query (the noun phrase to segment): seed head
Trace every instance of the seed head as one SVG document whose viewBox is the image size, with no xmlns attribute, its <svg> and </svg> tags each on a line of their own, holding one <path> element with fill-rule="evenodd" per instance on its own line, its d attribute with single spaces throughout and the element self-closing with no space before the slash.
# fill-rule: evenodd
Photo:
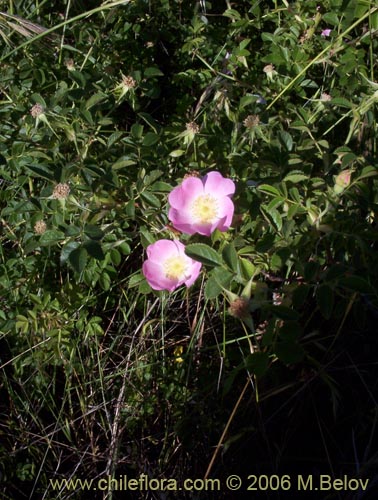
<svg viewBox="0 0 378 500">
<path fill-rule="evenodd" d="M 65 59 L 65 63 L 66 67 L 69 71 L 71 71 L 75 70 L 75 64 L 73 59 L 71 58 L 67 58 L 69 59 Z"/>
<path fill-rule="evenodd" d="M 186 123 L 186 130 L 191 133 L 193 134 L 197 134 L 199 132 L 200 128 L 198 124 L 197 124 L 193 121 Z"/>
<path fill-rule="evenodd" d="M 330 95 L 326 93 L 322 93 L 321 96 L 321 101 L 328 102 L 332 100 L 332 99 L 331 95 Z"/>
<path fill-rule="evenodd" d="M 30 113 L 33 118 L 37 118 L 38 117 L 42 114 L 44 113 L 44 109 L 42 105 L 38 103 L 31 108 Z"/>
<path fill-rule="evenodd" d="M 273 64 L 270 64 L 266 65 L 263 69 L 263 71 L 269 76 L 273 75 L 273 74 L 275 70 L 275 68 Z"/>
<path fill-rule="evenodd" d="M 134 78 L 130 76 L 127 76 L 123 75 L 122 78 L 122 84 L 128 91 L 136 86 L 136 82 Z"/>
<path fill-rule="evenodd" d="M 36 222 L 34 226 L 34 230 L 36 234 L 40 235 L 44 233 L 46 231 L 47 227 L 46 223 L 42 220 L 40 220 Z"/>
<path fill-rule="evenodd" d="M 68 184 L 66 183 L 60 183 L 56 185 L 53 191 L 52 197 L 55 199 L 66 199 L 68 196 L 70 192 L 70 188 Z"/>
<path fill-rule="evenodd" d="M 233 316 L 238 318 L 241 319 L 248 317 L 250 313 L 249 306 L 249 301 L 246 299 L 242 297 L 238 297 L 238 298 L 231 302 L 230 306 L 229 307 L 229 313 Z"/>
<path fill-rule="evenodd" d="M 248 115 L 243 122 L 244 126 L 249 129 L 251 129 L 259 125 L 260 121 L 260 117 L 257 115 Z"/>
</svg>

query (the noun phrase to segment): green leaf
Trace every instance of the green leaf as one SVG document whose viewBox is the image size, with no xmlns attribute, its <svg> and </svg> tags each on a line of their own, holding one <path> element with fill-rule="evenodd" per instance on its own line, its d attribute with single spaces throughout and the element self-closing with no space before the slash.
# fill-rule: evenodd
<svg viewBox="0 0 378 500">
<path fill-rule="evenodd" d="M 130 289 L 131 288 L 137 286 L 142 282 L 145 282 L 145 278 L 142 273 L 136 273 L 130 277 L 128 285 Z"/>
<path fill-rule="evenodd" d="M 87 100 L 85 104 L 85 109 L 88 110 L 95 105 L 103 101 L 108 97 L 105 93 L 101 92 L 98 92 L 93 95 L 88 99 Z"/>
<path fill-rule="evenodd" d="M 155 192 L 169 192 L 173 190 L 172 185 L 167 183 L 168 182 L 161 181 L 157 181 L 150 186 L 150 189 Z"/>
<path fill-rule="evenodd" d="M 116 249 L 114 248 L 110 250 L 110 255 L 112 263 L 116 266 L 119 266 L 121 262 L 122 258 L 120 252 Z"/>
<path fill-rule="evenodd" d="M 80 246 L 80 243 L 75 241 L 71 241 L 66 244 L 62 248 L 60 256 L 60 260 L 62 264 L 66 263 L 72 251 L 76 249 Z"/>
<path fill-rule="evenodd" d="M 272 199 L 267 206 L 266 205 L 268 211 L 272 210 L 281 205 L 285 202 L 285 198 L 283 197 L 276 197 Z"/>
<path fill-rule="evenodd" d="M 301 182 L 308 179 L 309 177 L 302 172 L 300 171 L 294 171 L 285 176 L 286 177 L 282 180 L 285 182 L 289 182 L 296 183 Z"/>
<path fill-rule="evenodd" d="M 130 157 L 121 157 L 112 165 L 112 169 L 116 170 L 124 168 L 129 166 L 134 165 L 137 163 L 136 160 L 130 159 Z"/>
<path fill-rule="evenodd" d="M 276 196 L 282 196 L 282 195 L 278 189 L 270 185 L 266 184 L 263 184 L 259 186 L 258 185 L 257 189 L 262 192 Z"/>
<path fill-rule="evenodd" d="M 311 281 L 316 280 L 318 272 L 319 272 L 319 267 L 320 267 L 318 263 L 314 261 L 310 261 L 305 264 L 304 273 L 304 277 L 305 281 Z"/>
<path fill-rule="evenodd" d="M 58 230 L 52 229 L 51 230 L 47 230 L 40 236 L 39 241 L 40 245 L 44 246 L 48 246 L 57 244 L 57 243 L 62 240 L 66 238 L 63 232 Z"/>
<path fill-rule="evenodd" d="M 248 280 L 252 278 L 256 272 L 256 268 L 254 264 L 249 260 L 245 258 L 239 258 L 240 268 L 243 277 Z"/>
<path fill-rule="evenodd" d="M 299 284 L 294 290 L 292 295 L 292 299 L 293 305 L 296 308 L 303 306 L 308 296 L 309 292 L 311 288 L 309 285 L 305 284 Z"/>
<path fill-rule="evenodd" d="M 282 325 L 279 330 L 279 335 L 280 341 L 287 341 L 294 342 L 298 339 L 302 332 L 302 329 L 298 321 L 294 321 L 288 320 L 290 321 L 285 321 Z"/>
<path fill-rule="evenodd" d="M 161 204 L 159 198 L 158 199 L 155 195 L 148 191 L 144 191 L 140 193 L 140 195 L 141 199 L 149 205 L 154 207 L 156 208 L 160 208 Z"/>
<path fill-rule="evenodd" d="M 355 291 L 362 293 L 375 294 L 376 292 L 375 288 L 367 282 L 364 278 L 357 276 L 350 276 L 344 277 L 339 279 L 338 282 L 339 286 Z"/>
<path fill-rule="evenodd" d="M 302 360 L 305 354 L 303 347 L 299 344 L 295 342 L 287 341 L 278 341 L 275 346 L 275 353 L 280 360 L 285 364 L 291 364 L 299 362 Z"/>
<path fill-rule="evenodd" d="M 213 267 L 217 266 L 222 265 L 222 260 L 218 252 L 209 246 L 205 244 L 201 243 L 196 243 L 192 244 L 186 245 L 185 252 L 187 255 L 195 260 L 200 262 L 208 266 Z"/>
<path fill-rule="evenodd" d="M 263 376 L 266 372 L 268 368 L 269 364 L 269 357 L 268 353 L 264 352 L 256 352 L 251 354 L 246 358 L 245 362 L 247 370 L 252 372 L 258 377 Z"/>
<path fill-rule="evenodd" d="M 205 289 L 205 295 L 206 299 L 210 300 L 215 298 L 221 293 L 222 293 L 224 288 L 227 289 L 229 288 L 233 275 L 232 273 L 224 269 L 225 268 L 216 267 L 212 272 L 206 284 Z"/>
<path fill-rule="evenodd" d="M 331 100 L 332 105 L 338 105 L 336 106 L 352 109 L 354 108 L 354 104 L 346 99 L 341 97 L 336 97 Z"/>
<path fill-rule="evenodd" d="M 224 261 L 227 265 L 234 273 L 238 273 L 238 255 L 236 251 L 233 243 L 228 243 L 224 248 L 222 252 L 222 256 L 224 260 Z"/>
<path fill-rule="evenodd" d="M 146 147 L 149 147 L 155 145 L 160 139 L 159 135 L 152 132 L 147 132 L 143 140 L 142 145 Z"/>
<path fill-rule="evenodd" d="M 124 132 L 122 131 L 114 131 L 109 137 L 107 141 L 107 147 L 110 148 L 113 144 L 117 142 L 124 136 Z"/>
<path fill-rule="evenodd" d="M 362 179 L 378 175 L 378 170 L 376 167 L 370 166 L 366 166 L 368 167 L 363 168 L 360 175 L 358 176 L 357 181 Z"/>
<path fill-rule="evenodd" d="M 144 71 L 144 75 L 147 79 L 148 78 L 159 76 L 164 76 L 164 73 L 157 67 L 149 67 Z"/>
<path fill-rule="evenodd" d="M 105 272 L 104 272 L 100 275 L 99 279 L 99 283 L 102 289 L 106 291 L 110 289 L 111 285 L 111 279 L 109 275 Z"/>
<path fill-rule="evenodd" d="M 105 256 L 101 246 L 97 241 L 91 240 L 87 240 L 89 241 L 84 242 L 83 247 L 87 250 L 88 254 L 98 260 L 104 260 Z"/>
<path fill-rule="evenodd" d="M 72 267 L 77 273 L 81 273 L 84 269 L 86 265 L 87 261 L 87 253 L 84 247 L 79 247 L 71 252 L 69 255 L 68 260 Z"/>
<path fill-rule="evenodd" d="M 331 317 L 334 305 L 334 293 L 331 287 L 326 284 L 323 284 L 318 287 L 316 291 L 316 297 L 317 303 L 321 313 L 325 319 L 329 319 Z"/>
<path fill-rule="evenodd" d="M 177 149 L 178 150 L 174 150 L 169 153 L 169 156 L 174 157 L 172 158 L 179 157 L 185 154 L 185 150 Z"/>
<path fill-rule="evenodd" d="M 141 237 L 141 241 L 144 248 L 145 248 L 149 245 L 154 243 L 155 242 L 155 238 L 154 237 L 148 230 L 146 226 L 141 226 L 139 230 L 140 235 Z"/>
<path fill-rule="evenodd" d="M 44 165 L 35 165 L 31 164 L 33 165 L 26 165 L 26 168 L 38 176 L 49 180 L 52 181 L 54 180 L 54 175 L 48 167 Z"/>
<path fill-rule="evenodd" d="M 281 131 L 279 134 L 279 138 L 281 143 L 284 145 L 287 150 L 287 151 L 291 151 L 293 146 L 293 141 L 292 137 L 289 133 L 285 131 Z"/>
<path fill-rule="evenodd" d="M 269 210 L 266 206 L 262 205 L 260 208 L 261 212 L 263 213 L 265 217 L 272 225 L 279 232 L 282 228 L 282 219 L 280 213 L 275 209 L 271 209 Z"/>
<path fill-rule="evenodd" d="M 144 126 L 140 124 L 136 123 L 131 126 L 131 135 L 136 139 L 141 139 L 143 135 Z"/>
<path fill-rule="evenodd" d="M 87 224 L 84 229 L 84 233 L 89 237 L 94 240 L 99 240 L 103 238 L 105 234 L 98 226 Z"/>
<path fill-rule="evenodd" d="M 275 316 L 281 319 L 286 320 L 297 320 L 299 317 L 299 313 L 296 311 L 285 306 L 277 305 L 278 306 L 272 305 L 266 305 L 268 306 L 264 306 L 264 310 L 268 310 L 269 311 Z"/>
</svg>

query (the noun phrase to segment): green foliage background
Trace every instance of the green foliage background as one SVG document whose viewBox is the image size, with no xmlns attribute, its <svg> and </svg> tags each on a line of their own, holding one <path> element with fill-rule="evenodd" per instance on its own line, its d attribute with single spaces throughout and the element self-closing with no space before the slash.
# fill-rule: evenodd
<svg viewBox="0 0 378 500">
<path fill-rule="evenodd" d="M 170 0 L 104 2 L 0 1 L 1 66 L 0 83 L 0 201 L 1 205 L 0 316 L 0 476 L 2 498 L 72 498 L 68 492 L 52 492 L 49 479 L 147 473 L 152 477 L 226 477 L 230 474 L 313 473 L 371 477 L 377 466 L 376 442 L 377 404 L 376 358 L 377 280 L 377 51 L 378 9 L 373 1 L 334 0 L 298 2 L 278 1 L 202 2 Z M 145 247 L 160 238 L 176 236 L 167 219 L 167 194 L 190 172 L 206 173 L 214 169 L 236 181 L 235 216 L 232 230 L 207 237 L 182 237 L 190 255 L 204 263 L 201 279 L 189 290 L 180 289 L 171 294 L 152 291 L 141 273 Z M 230 315 L 229 304 L 241 294 L 249 300 L 247 316 Z M 54 190 L 58 184 L 70 186 L 67 198 L 57 198 Z M 40 220 L 46 224 L 45 231 L 35 231 Z"/>
</svg>

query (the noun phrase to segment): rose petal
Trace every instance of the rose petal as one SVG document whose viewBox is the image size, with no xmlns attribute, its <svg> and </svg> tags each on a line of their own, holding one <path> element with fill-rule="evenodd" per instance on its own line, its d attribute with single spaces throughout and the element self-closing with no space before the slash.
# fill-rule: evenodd
<svg viewBox="0 0 378 500">
<path fill-rule="evenodd" d="M 222 200 L 222 204 L 220 208 L 219 213 L 220 220 L 216 228 L 220 230 L 220 231 L 224 231 L 228 230 L 232 223 L 233 216 L 234 212 L 234 205 L 232 201 L 229 197 L 225 196 Z"/>
<path fill-rule="evenodd" d="M 209 173 L 203 178 L 205 192 L 214 196 L 218 198 L 234 194 L 235 190 L 235 186 L 234 182 L 230 179 L 224 177 L 218 172 L 214 171 Z"/>
<path fill-rule="evenodd" d="M 169 204 L 174 208 L 178 209 L 182 209 L 191 204 L 192 200 L 197 196 L 203 193 L 203 184 L 201 179 L 195 177 L 191 177 L 184 180 L 181 185 L 173 189 L 170 193 L 168 197 Z"/>
<path fill-rule="evenodd" d="M 191 259 L 190 259 L 192 263 L 191 268 L 191 274 L 190 278 L 185 281 L 185 285 L 188 287 L 189 287 L 195 282 L 199 275 L 202 265 L 200 262 L 197 262 Z"/>
<path fill-rule="evenodd" d="M 163 239 L 155 242 L 147 247 L 147 255 L 149 260 L 159 263 L 161 263 L 164 257 L 164 260 L 172 255 L 176 254 L 178 251 L 177 247 L 174 242 L 174 241 Z"/>
<path fill-rule="evenodd" d="M 147 281 L 153 290 L 165 290 L 172 291 L 177 288 L 178 284 L 177 280 L 173 280 L 166 277 L 164 270 L 162 265 L 156 262 L 149 260 L 143 262 L 142 271 Z"/>
</svg>

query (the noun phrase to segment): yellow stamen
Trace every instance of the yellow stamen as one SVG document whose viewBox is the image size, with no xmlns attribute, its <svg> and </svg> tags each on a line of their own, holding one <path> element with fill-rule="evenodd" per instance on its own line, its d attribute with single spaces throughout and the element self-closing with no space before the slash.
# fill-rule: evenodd
<svg viewBox="0 0 378 500">
<path fill-rule="evenodd" d="M 201 223 L 212 223 L 216 219 L 218 212 L 218 203 L 216 199 L 210 195 L 206 194 L 207 195 L 201 195 L 196 198 L 192 206 L 192 214 L 197 221 Z"/>
<path fill-rule="evenodd" d="M 179 280 L 185 277 L 185 275 L 187 268 L 187 264 L 182 256 L 174 256 L 167 259 L 164 264 L 165 272 L 165 276 L 169 279 L 175 280 Z"/>
</svg>

